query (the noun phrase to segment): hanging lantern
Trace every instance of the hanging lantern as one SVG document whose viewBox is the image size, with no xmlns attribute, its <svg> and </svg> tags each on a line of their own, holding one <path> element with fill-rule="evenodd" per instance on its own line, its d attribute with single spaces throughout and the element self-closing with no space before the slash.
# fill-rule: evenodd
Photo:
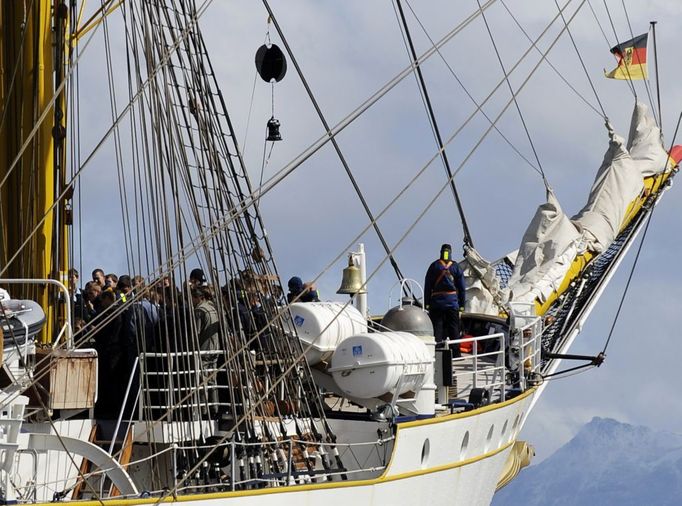
<svg viewBox="0 0 682 506">
<path fill-rule="evenodd" d="M 257 71 L 263 80 L 269 83 L 274 79 L 276 83 L 280 81 L 285 77 L 287 66 L 285 55 L 275 43 L 270 45 L 263 45 L 257 50 L 255 58 L 255 63 Z"/>
<path fill-rule="evenodd" d="M 280 131 L 280 124 L 279 120 L 275 119 L 273 115 L 270 119 L 267 124 L 268 135 L 266 141 L 281 141 L 282 137 Z"/>
</svg>

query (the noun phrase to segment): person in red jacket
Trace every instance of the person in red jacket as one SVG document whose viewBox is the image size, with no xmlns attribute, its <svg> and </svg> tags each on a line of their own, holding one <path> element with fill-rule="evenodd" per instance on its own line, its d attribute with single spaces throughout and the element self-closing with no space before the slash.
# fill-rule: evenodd
<svg viewBox="0 0 682 506">
<path fill-rule="evenodd" d="M 463 274 L 458 264 L 451 259 L 451 246 L 447 244 L 442 244 L 440 253 L 440 257 L 429 266 L 425 279 L 424 292 L 424 302 L 434 327 L 435 340 L 439 343 L 446 339 L 458 339 L 460 335 L 460 314 L 464 309 L 466 299 L 464 279 Z M 453 356 L 460 356 L 459 347 L 453 346 Z"/>
</svg>

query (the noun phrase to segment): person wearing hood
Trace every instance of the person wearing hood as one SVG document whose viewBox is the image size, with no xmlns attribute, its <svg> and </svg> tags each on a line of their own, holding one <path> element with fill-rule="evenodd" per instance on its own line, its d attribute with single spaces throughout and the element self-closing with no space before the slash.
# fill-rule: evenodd
<svg viewBox="0 0 682 506">
<path fill-rule="evenodd" d="M 311 283 L 303 283 L 300 277 L 295 276 L 288 280 L 288 288 L 289 292 L 287 295 L 287 303 L 298 302 L 320 302 L 319 293 Z"/>
</svg>

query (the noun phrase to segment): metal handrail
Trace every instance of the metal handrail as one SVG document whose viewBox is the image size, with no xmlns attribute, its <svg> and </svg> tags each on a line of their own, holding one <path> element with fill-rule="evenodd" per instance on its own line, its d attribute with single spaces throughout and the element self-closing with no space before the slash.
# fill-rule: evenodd
<svg viewBox="0 0 682 506">
<path fill-rule="evenodd" d="M 472 379 L 472 388 L 480 388 L 479 381 L 479 376 L 483 373 L 493 373 L 493 381 L 487 381 L 481 386 L 492 390 L 499 387 L 501 401 L 506 400 L 505 383 L 505 333 L 495 333 L 486 335 L 456 339 L 449 339 L 442 341 L 442 344 L 448 345 L 459 345 L 463 343 L 472 343 L 472 352 L 471 356 L 473 362 L 471 371 L 454 372 L 454 378 L 471 375 Z M 481 353 L 478 352 L 478 342 L 492 339 L 498 339 L 499 349 L 496 351 Z M 479 367 L 479 359 L 486 357 L 496 357 L 495 364 L 485 364 L 485 367 Z M 453 370 L 456 370 L 457 364 L 469 359 L 467 356 L 452 358 Z M 500 378 L 496 379 L 499 372 Z"/>
<path fill-rule="evenodd" d="M 525 325 L 514 330 L 514 335 L 515 343 L 518 347 L 519 359 L 519 381 L 521 389 L 525 391 L 527 387 L 527 379 L 526 370 L 531 373 L 537 372 L 541 366 L 541 348 L 542 320 L 538 317 L 524 317 L 524 319 L 531 319 L 531 321 Z"/>
<path fill-rule="evenodd" d="M 169 382 L 156 388 L 148 388 L 146 384 L 140 383 L 140 393 L 144 394 L 152 392 L 166 396 L 166 401 L 171 404 L 158 404 L 149 403 L 146 395 L 140 395 L 140 401 L 138 407 L 138 416 L 141 421 L 145 409 L 167 409 L 209 406 L 223 406 L 228 405 L 220 400 L 216 402 L 210 401 L 210 392 L 228 389 L 231 387 L 214 383 L 205 384 L 202 386 L 198 383 L 179 387 L 174 384 L 173 379 L 180 374 L 188 374 L 195 375 L 200 372 L 208 372 L 215 373 L 221 369 L 217 367 L 204 368 L 203 364 L 188 368 L 184 368 L 178 359 L 189 357 L 200 360 L 205 357 L 219 357 L 224 356 L 224 350 L 195 350 L 197 351 L 160 352 L 141 352 L 137 358 L 141 377 L 149 377 L 153 376 L 168 377 Z M 146 358 L 157 358 L 170 359 L 173 364 L 169 369 L 160 371 L 146 371 Z M 177 403 L 172 400 L 174 394 L 181 390 L 194 392 L 181 403 Z M 201 388 L 207 399 L 201 400 L 197 386 Z"/>
<path fill-rule="evenodd" d="M 389 291 L 388 304 L 389 309 L 393 307 L 392 302 L 393 291 L 399 284 L 400 288 L 400 293 L 405 294 L 405 285 L 409 283 L 414 283 L 418 287 L 422 294 L 422 300 L 424 297 L 424 292 L 423 288 L 420 283 L 416 280 L 412 278 L 403 278 L 398 281 L 394 283 L 391 287 Z M 399 307 L 402 308 L 403 306 L 403 297 L 399 297 Z M 414 305 L 414 297 L 410 304 L 410 305 Z"/>
<path fill-rule="evenodd" d="M 68 350 L 73 349 L 73 332 L 71 312 L 71 295 L 65 285 L 59 281 L 52 279 L 25 279 L 17 278 L 15 279 L 0 279 L 0 284 L 6 284 L 51 285 L 55 286 L 64 294 L 66 318 L 65 326 L 62 329 L 58 335 L 58 339 L 66 331 L 66 347 Z"/>
</svg>

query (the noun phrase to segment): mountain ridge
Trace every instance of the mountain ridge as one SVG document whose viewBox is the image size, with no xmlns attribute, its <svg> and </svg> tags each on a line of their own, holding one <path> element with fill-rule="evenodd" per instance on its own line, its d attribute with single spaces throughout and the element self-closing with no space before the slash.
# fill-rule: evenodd
<svg viewBox="0 0 682 506">
<path fill-rule="evenodd" d="M 571 440 L 542 462 L 523 470 L 515 480 L 496 494 L 492 506 L 525 505 L 575 505 L 598 504 L 603 506 L 616 505 L 677 505 L 682 503 L 682 435 L 652 429 L 648 427 L 631 425 L 608 418 L 595 417 L 584 425 Z"/>
</svg>

